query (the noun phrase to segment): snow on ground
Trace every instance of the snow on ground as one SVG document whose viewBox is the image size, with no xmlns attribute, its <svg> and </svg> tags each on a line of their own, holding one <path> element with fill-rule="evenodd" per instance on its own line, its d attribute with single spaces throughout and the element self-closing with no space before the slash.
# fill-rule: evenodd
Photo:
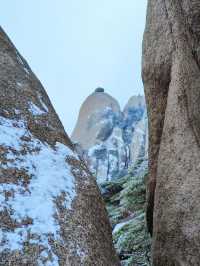
<svg viewBox="0 0 200 266">
<path fill-rule="evenodd" d="M 131 222 L 131 220 L 130 220 L 123 222 L 116 225 L 114 228 L 112 233 L 113 235 L 121 230 L 123 227 Z"/>
<path fill-rule="evenodd" d="M 48 112 L 49 111 L 47 105 L 43 102 L 42 97 L 40 94 L 41 93 L 37 93 L 38 98 L 40 102 L 40 103 L 45 111 Z"/>
<path fill-rule="evenodd" d="M 46 110 L 45 112 L 42 110 L 37 106 L 33 103 L 31 102 L 29 102 L 29 111 L 34 115 L 42 115 L 46 113 Z"/>
<path fill-rule="evenodd" d="M 61 143 L 57 143 L 55 149 L 51 148 L 47 143 L 43 143 L 37 139 L 27 130 L 23 121 L 17 121 L 6 119 L 0 116 L 0 146 L 10 149 L 6 156 L 8 160 L 13 160 L 1 166 L 2 169 L 13 168 L 20 170 L 26 170 L 26 172 L 30 178 L 30 183 L 27 190 L 22 184 L 16 184 L 8 183 L 0 184 L 0 212 L 5 208 L 12 208 L 13 212 L 11 216 L 13 220 L 21 221 L 27 217 L 33 218 L 33 224 L 28 225 L 28 228 L 26 227 L 19 228 L 11 232 L 7 232 L 0 230 L 0 242 L 6 239 L 7 245 L 0 246 L 0 251 L 6 248 L 13 250 L 22 248 L 23 241 L 25 241 L 27 237 L 27 231 L 40 235 L 42 239 L 34 241 L 40 241 L 43 245 L 48 247 L 48 238 L 47 234 L 50 233 L 54 235 L 55 239 L 59 238 L 59 226 L 54 217 L 56 210 L 53 200 L 63 192 L 66 192 L 66 199 L 63 206 L 70 209 L 72 201 L 76 195 L 75 190 L 75 181 L 66 162 L 66 156 L 74 156 L 70 149 Z M 14 191 L 14 198 L 10 197 L 6 201 L 5 194 L 6 191 Z M 20 152 L 26 146 L 26 153 L 22 155 Z M 25 141 L 23 137 L 27 137 L 31 141 Z M 58 265 L 57 263 L 50 265 Z M 13 152 L 14 150 L 20 153 Z"/>
</svg>

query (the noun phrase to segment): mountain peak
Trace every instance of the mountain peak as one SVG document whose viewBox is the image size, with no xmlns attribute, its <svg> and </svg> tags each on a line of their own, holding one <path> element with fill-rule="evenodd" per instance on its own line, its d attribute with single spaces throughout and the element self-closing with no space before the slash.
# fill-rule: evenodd
<svg viewBox="0 0 200 266">
<path fill-rule="evenodd" d="M 72 135 L 72 140 L 79 143 L 82 147 L 88 159 L 91 170 L 97 178 L 97 181 L 100 183 L 126 174 L 130 165 L 134 165 L 138 159 L 138 158 L 145 157 L 146 148 L 147 144 L 146 140 L 147 130 L 146 109 L 144 96 L 135 96 L 131 97 L 123 113 L 117 100 L 107 93 L 101 88 L 97 88 L 93 93 L 86 98 L 80 109 L 78 120 Z"/>
<path fill-rule="evenodd" d="M 134 95 L 136 96 L 132 96 L 128 101 L 124 108 L 124 113 L 125 113 L 131 108 L 145 108 L 146 103 L 145 102 L 145 97 L 141 95 Z"/>
<path fill-rule="evenodd" d="M 112 116 L 113 113 L 118 115 L 121 113 L 120 106 L 117 100 L 107 93 L 104 92 L 104 89 L 99 87 L 93 93 L 89 95 L 83 103 L 80 109 L 78 120 L 75 128 L 71 136 L 73 141 L 81 143 L 84 149 L 91 148 L 94 144 L 99 131 L 102 127 L 102 122 L 106 116 Z"/>
</svg>

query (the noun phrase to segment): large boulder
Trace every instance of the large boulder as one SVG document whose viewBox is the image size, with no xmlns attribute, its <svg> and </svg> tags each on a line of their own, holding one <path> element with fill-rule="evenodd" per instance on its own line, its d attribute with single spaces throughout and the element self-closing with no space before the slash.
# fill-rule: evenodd
<svg viewBox="0 0 200 266">
<path fill-rule="evenodd" d="M 130 166 L 134 167 L 134 165 L 139 159 L 143 159 L 147 154 L 147 148 L 146 133 L 148 136 L 147 129 L 147 121 L 145 101 L 143 96 L 134 96 L 130 99 L 122 112 L 118 103 L 115 99 L 108 94 L 101 88 L 97 88 L 86 100 L 81 107 L 78 120 L 72 136 L 72 140 L 79 143 L 83 149 L 83 153 L 88 160 L 91 170 L 97 178 L 98 183 L 100 183 L 121 177 L 127 174 Z"/>
<path fill-rule="evenodd" d="M 147 219 L 150 231 L 153 232 L 153 266 L 174 265 L 199 265 L 200 259 L 199 246 L 200 232 L 199 219 L 200 221 L 199 200 L 200 196 L 199 183 L 200 161 L 200 109 L 200 70 L 199 66 L 200 28 L 200 6 L 199 1 L 173 0 L 148 0 L 147 21 L 143 45 L 143 75 L 149 120 L 150 143 L 149 150 L 149 166 Z"/>
<path fill-rule="evenodd" d="M 48 266 L 85 265 L 119 265 L 112 243 L 112 235 L 105 208 L 95 181 L 88 170 L 84 162 L 73 150 L 73 146 L 64 129 L 44 89 L 27 64 L 6 35 L 0 27 L 0 265 L 9 266 L 35 266 L 44 265 Z"/>
</svg>

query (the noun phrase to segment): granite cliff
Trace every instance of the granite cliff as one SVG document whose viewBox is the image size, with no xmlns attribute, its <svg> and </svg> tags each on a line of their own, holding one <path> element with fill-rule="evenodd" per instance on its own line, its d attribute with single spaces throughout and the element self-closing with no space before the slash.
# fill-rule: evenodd
<svg viewBox="0 0 200 266">
<path fill-rule="evenodd" d="M 84 161 L 74 152 L 74 148 L 63 127 L 43 87 L 31 70 L 24 58 L 20 55 L 3 30 L 0 27 L 0 265 L 7 266 L 35 266 L 44 265 L 48 266 L 93 265 L 101 265 L 114 266 L 119 265 L 112 243 L 111 228 L 107 217 L 107 213 L 98 188 L 94 179 L 88 170 Z"/>
<path fill-rule="evenodd" d="M 143 76 L 149 121 L 149 160 L 148 193 L 147 220 L 150 231 L 153 235 L 152 258 L 154 266 L 175 266 L 186 265 L 198 266 L 200 261 L 199 243 L 200 235 L 199 221 L 200 217 L 199 204 L 200 192 L 199 188 L 200 156 L 200 103 L 200 59 L 199 55 L 200 45 L 200 1 L 174 0 L 149 0 L 148 5 L 146 26 L 143 44 Z"/>
<path fill-rule="evenodd" d="M 78 120 L 72 136 L 72 140 L 80 144 L 83 149 L 83 152 L 88 161 L 91 170 L 97 178 L 98 183 L 100 183 L 121 177 L 127 174 L 130 167 L 133 167 L 141 159 L 147 158 L 147 135 L 147 120 L 144 96 L 133 96 L 128 102 L 123 111 L 122 112 L 118 103 L 118 102 L 101 88 L 97 88 L 85 101 L 81 107 Z"/>
</svg>

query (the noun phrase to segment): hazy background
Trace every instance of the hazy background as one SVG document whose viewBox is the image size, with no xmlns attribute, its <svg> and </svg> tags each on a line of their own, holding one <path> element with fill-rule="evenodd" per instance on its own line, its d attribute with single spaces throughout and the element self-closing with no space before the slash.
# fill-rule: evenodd
<svg viewBox="0 0 200 266">
<path fill-rule="evenodd" d="M 141 78 L 141 46 L 145 20 L 146 4 L 147 0 L 41 0 L 7 0 L 1 2 L 0 17 L 0 23 L 11 38 L 18 49 L 27 60 L 31 67 L 43 84 L 49 95 L 55 108 L 61 119 L 68 133 L 70 134 L 75 124 L 80 106 L 84 100 L 96 87 L 101 86 L 119 101 L 122 107 L 133 94 L 143 94 Z"/>
</svg>

